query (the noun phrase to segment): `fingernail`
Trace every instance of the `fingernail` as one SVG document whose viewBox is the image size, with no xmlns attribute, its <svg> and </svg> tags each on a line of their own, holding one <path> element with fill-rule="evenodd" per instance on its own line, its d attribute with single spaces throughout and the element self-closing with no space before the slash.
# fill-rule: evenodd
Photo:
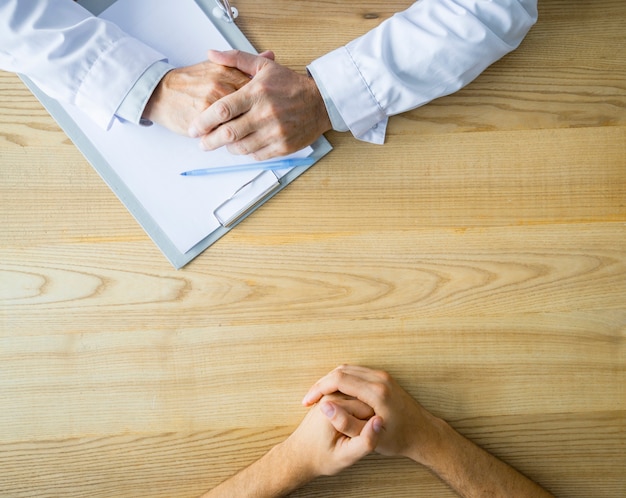
<svg viewBox="0 0 626 498">
<path fill-rule="evenodd" d="M 188 135 L 192 138 L 197 138 L 199 135 L 198 130 L 194 127 L 193 126 L 188 129 Z"/>
<path fill-rule="evenodd" d="M 376 418 L 373 422 L 373 424 L 372 426 L 375 433 L 380 433 L 382 429 L 382 421 L 380 418 Z"/>
<path fill-rule="evenodd" d="M 208 151 L 209 149 L 204 143 L 202 140 L 200 141 L 199 142 L 199 148 L 203 151 Z"/>
<path fill-rule="evenodd" d="M 329 418 L 332 418 L 335 413 L 335 408 L 332 404 L 328 403 L 323 403 L 320 407 L 321 411 Z"/>
</svg>

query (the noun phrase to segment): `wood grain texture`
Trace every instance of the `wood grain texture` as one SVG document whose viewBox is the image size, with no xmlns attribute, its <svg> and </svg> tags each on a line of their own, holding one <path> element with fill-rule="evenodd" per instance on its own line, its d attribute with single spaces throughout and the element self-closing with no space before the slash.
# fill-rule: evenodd
<svg viewBox="0 0 626 498">
<path fill-rule="evenodd" d="M 333 153 L 180 272 L 174 271 L 135 221 L 15 75 L 0 73 L 0 497 L 195 497 L 254 460 L 292 431 L 304 414 L 299 401 L 313 381 L 341 362 L 356 363 L 389 370 L 412 395 L 463 433 L 563 497 L 620 497 L 626 495 L 626 59 L 626 4 L 620 0 L 589 2 L 541 1 L 540 20 L 520 47 L 458 93 L 391 119 L 384 147 L 362 143 L 345 134 L 329 133 Z M 302 72 L 309 61 L 367 31 L 411 2 L 298 2 L 237 0 L 241 27 L 258 49 L 274 49 L 278 60 Z M 436 476 L 403 460 L 372 455 L 339 476 L 317 480 L 292 496 L 453 497 Z"/>
</svg>

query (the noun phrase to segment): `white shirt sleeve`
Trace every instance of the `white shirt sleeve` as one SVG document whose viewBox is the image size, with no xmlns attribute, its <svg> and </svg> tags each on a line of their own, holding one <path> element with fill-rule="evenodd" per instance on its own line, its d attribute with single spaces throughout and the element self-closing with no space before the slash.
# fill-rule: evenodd
<svg viewBox="0 0 626 498">
<path fill-rule="evenodd" d="M 173 69 L 173 66 L 163 61 L 157 61 L 144 72 L 127 94 L 116 111 L 116 115 L 120 120 L 142 125 L 148 126 L 153 123 L 142 116 L 148 101 L 159 83 L 166 73 Z"/>
<path fill-rule="evenodd" d="M 339 114 L 332 123 L 350 130 L 356 138 L 373 143 L 383 143 L 388 117 L 423 105 L 436 98 L 453 93 L 469 83 L 491 64 L 518 46 L 537 19 L 537 0 L 420 0 L 404 11 L 396 14 L 363 36 L 312 62 L 307 68 L 323 94 L 330 116 Z"/>
<path fill-rule="evenodd" d="M 48 95 L 63 102 L 73 104 L 82 110 L 104 129 L 109 128 L 114 119 L 116 111 L 128 93 L 148 68 L 166 57 L 125 33 L 115 25 L 91 15 L 87 10 L 70 0 L 0 0 L 0 68 L 26 75 Z"/>
</svg>

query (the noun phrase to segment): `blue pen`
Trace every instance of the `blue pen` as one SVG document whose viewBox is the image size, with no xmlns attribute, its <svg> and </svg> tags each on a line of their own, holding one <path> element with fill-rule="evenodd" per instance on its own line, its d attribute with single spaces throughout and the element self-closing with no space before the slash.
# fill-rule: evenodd
<svg viewBox="0 0 626 498">
<path fill-rule="evenodd" d="M 221 166 L 187 171 L 181 173 L 181 176 L 201 176 L 237 172 L 259 170 L 269 170 L 289 168 L 303 166 L 310 166 L 314 164 L 316 160 L 310 157 L 304 158 L 290 158 L 271 161 L 244 164 L 228 166 Z"/>
</svg>

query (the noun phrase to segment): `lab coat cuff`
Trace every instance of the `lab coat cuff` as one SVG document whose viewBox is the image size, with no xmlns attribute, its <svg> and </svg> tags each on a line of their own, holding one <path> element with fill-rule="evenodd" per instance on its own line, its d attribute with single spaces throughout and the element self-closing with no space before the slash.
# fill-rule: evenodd
<svg viewBox="0 0 626 498">
<path fill-rule="evenodd" d="M 384 141 L 387 119 L 386 114 L 374 97 L 346 47 L 341 47 L 312 62 L 308 68 L 319 88 L 323 88 L 327 95 L 326 99 L 330 100 L 349 129 L 356 138 L 381 145 Z"/>
<path fill-rule="evenodd" d="M 135 39 L 128 37 L 116 40 L 93 64 L 81 85 L 76 97 L 76 105 L 83 110 L 100 126 L 105 129 L 109 129 L 115 119 L 115 113 L 128 93 L 140 77 L 154 62 L 166 59 L 163 55 Z M 103 84 L 108 87 L 108 92 L 102 92 Z"/>
<path fill-rule="evenodd" d="M 315 68 L 307 67 L 308 73 L 314 80 L 323 99 L 333 130 L 340 132 L 347 132 L 349 129 L 331 98 L 323 83 L 323 79 L 314 77 Z"/>
<path fill-rule="evenodd" d="M 155 89 L 167 72 L 175 68 L 165 61 L 157 61 L 146 70 L 137 81 L 125 97 L 115 113 L 117 117 L 125 121 L 135 124 L 148 125 L 153 123 L 141 117 L 146 106 Z"/>
</svg>

